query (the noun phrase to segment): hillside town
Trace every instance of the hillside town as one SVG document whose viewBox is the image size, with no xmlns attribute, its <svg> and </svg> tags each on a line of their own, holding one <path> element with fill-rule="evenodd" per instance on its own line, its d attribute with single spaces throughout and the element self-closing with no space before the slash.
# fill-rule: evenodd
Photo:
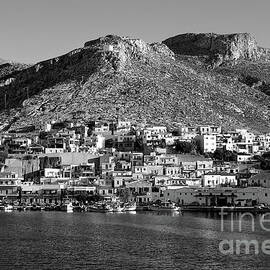
<svg viewBox="0 0 270 270">
<path fill-rule="evenodd" d="M 49 208 L 70 204 L 80 207 L 99 202 L 119 202 L 136 204 L 136 209 L 146 209 L 150 205 L 166 203 L 170 202 L 182 207 L 213 207 L 230 206 L 253 207 L 261 205 L 270 205 L 270 178 L 269 163 L 270 134 L 255 134 L 245 129 L 225 130 L 219 126 L 208 125 L 196 126 L 183 126 L 171 131 L 165 126 L 156 126 L 144 124 L 134 124 L 130 121 L 118 120 L 113 122 L 99 121 L 93 121 L 86 124 L 75 120 L 62 122 L 58 121 L 53 121 L 43 126 L 37 127 L 33 126 L 7 132 L 1 132 L 0 137 L 0 195 L 1 207 L 21 207 L 35 209 L 47 206 Z"/>
</svg>

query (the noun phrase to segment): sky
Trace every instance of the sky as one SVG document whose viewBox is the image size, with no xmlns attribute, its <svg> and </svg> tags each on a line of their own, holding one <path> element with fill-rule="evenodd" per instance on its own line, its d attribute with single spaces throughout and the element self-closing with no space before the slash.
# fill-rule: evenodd
<svg viewBox="0 0 270 270">
<path fill-rule="evenodd" d="M 270 37 L 269 33 L 270 15 L 270 0 L 144 0 L 0 0 L 0 58 L 25 63 L 34 63 L 64 54 L 78 47 L 82 47 L 85 42 L 109 34 L 114 34 L 136 38 L 140 38 L 147 42 L 160 42 L 167 38 L 178 34 L 190 32 L 198 33 L 203 32 L 226 33 L 249 32 L 254 36 L 260 46 L 270 48 Z"/>
</svg>

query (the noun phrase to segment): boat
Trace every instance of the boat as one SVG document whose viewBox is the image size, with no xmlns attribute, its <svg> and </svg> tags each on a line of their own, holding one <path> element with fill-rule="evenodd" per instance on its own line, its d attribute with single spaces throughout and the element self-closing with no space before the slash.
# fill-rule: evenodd
<svg viewBox="0 0 270 270">
<path fill-rule="evenodd" d="M 138 205 L 137 203 L 136 210 L 137 211 L 151 211 L 150 206 L 151 205 Z"/>
<path fill-rule="evenodd" d="M 73 206 L 71 202 L 70 203 L 66 203 L 61 205 L 60 210 L 66 212 L 71 213 L 69 212 L 73 212 Z"/>
<path fill-rule="evenodd" d="M 125 211 L 123 212 L 128 211 L 136 211 L 137 206 L 136 203 L 136 202 L 132 203 L 125 203 L 122 211 Z"/>
<path fill-rule="evenodd" d="M 8 204 L 4 206 L 4 211 L 6 212 L 10 212 L 14 210 L 13 206 L 9 204 Z"/>
<path fill-rule="evenodd" d="M 84 212 L 85 210 L 85 206 L 81 205 L 75 205 L 77 206 L 73 206 L 73 211 L 76 212 Z"/>
<path fill-rule="evenodd" d="M 31 212 L 32 211 L 41 211 L 41 206 L 34 204 L 30 207 Z"/>
<path fill-rule="evenodd" d="M 97 203 L 93 204 L 87 207 L 86 210 L 89 212 L 100 212 L 104 213 L 109 212 L 113 212 L 113 208 L 110 204 L 104 203 Z"/>
<path fill-rule="evenodd" d="M 150 206 L 150 210 L 155 211 L 179 211 L 182 209 L 174 204 L 176 203 L 170 202 L 162 202 L 159 204 L 154 204 Z"/>
<path fill-rule="evenodd" d="M 112 206 L 112 210 L 113 208 L 112 212 L 123 212 L 124 207 L 123 204 L 118 203 L 114 203 Z"/>
<path fill-rule="evenodd" d="M 16 205 L 18 206 L 14 206 L 14 209 L 18 211 L 25 211 L 25 206 L 23 205 Z"/>
<path fill-rule="evenodd" d="M 48 204 L 46 205 L 45 205 L 43 210 L 46 211 L 54 211 L 55 210 L 55 206 L 53 205 Z"/>
</svg>

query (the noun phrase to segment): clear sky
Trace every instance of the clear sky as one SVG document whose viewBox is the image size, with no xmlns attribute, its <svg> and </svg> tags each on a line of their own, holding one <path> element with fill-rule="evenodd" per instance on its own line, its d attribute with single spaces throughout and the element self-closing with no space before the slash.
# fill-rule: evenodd
<svg viewBox="0 0 270 270">
<path fill-rule="evenodd" d="M 83 42 L 109 34 L 115 34 L 140 38 L 148 42 L 161 41 L 171 36 L 188 32 L 207 32 L 224 33 L 249 32 L 254 35 L 261 46 L 270 48 L 270 37 L 269 33 L 270 19 L 270 0 L 264 0 L 135 0 L 0 0 L 0 58 L 27 63 L 33 63 L 63 54 L 73 49 L 83 46 Z"/>
</svg>

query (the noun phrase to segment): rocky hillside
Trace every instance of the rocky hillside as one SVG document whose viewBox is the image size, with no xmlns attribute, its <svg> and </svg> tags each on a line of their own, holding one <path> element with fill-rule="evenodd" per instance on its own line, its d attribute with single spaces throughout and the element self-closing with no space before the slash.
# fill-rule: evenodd
<svg viewBox="0 0 270 270">
<path fill-rule="evenodd" d="M 110 120 L 115 119 L 116 111 L 124 118 L 128 118 L 136 122 L 148 122 L 156 124 L 165 124 L 171 127 L 183 124 L 202 124 L 211 123 L 220 124 L 227 128 L 239 126 L 262 131 L 270 130 L 269 113 L 270 108 L 269 97 L 262 91 L 240 79 L 241 71 L 237 77 L 234 71 L 239 65 L 264 65 L 268 68 L 268 51 L 258 47 L 254 38 L 247 34 L 220 35 L 212 34 L 184 34 L 166 40 L 162 43 L 148 44 L 141 40 L 110 35 L 85 43 L 83 47 L 56 58 L 48 60 L 12 73 L 0 74 L 0 108 L 2 108 L 0 118 L 0 128 L 16 128 L 33 124 L 38 125 L 53 119 L 65 120 L 75 116 L 86 121 L 100 118 Z"/>
<path fill-rule="evenodd" d="M 12 78 L 20 71 L 29 67 L 30 65 L 23 64 L 19 63 L 11 62 L 1 59 L 0 60 L 0 86 L 2 86 L 6 84 L 10 81 L 14 79 Z"/>
</svg>

